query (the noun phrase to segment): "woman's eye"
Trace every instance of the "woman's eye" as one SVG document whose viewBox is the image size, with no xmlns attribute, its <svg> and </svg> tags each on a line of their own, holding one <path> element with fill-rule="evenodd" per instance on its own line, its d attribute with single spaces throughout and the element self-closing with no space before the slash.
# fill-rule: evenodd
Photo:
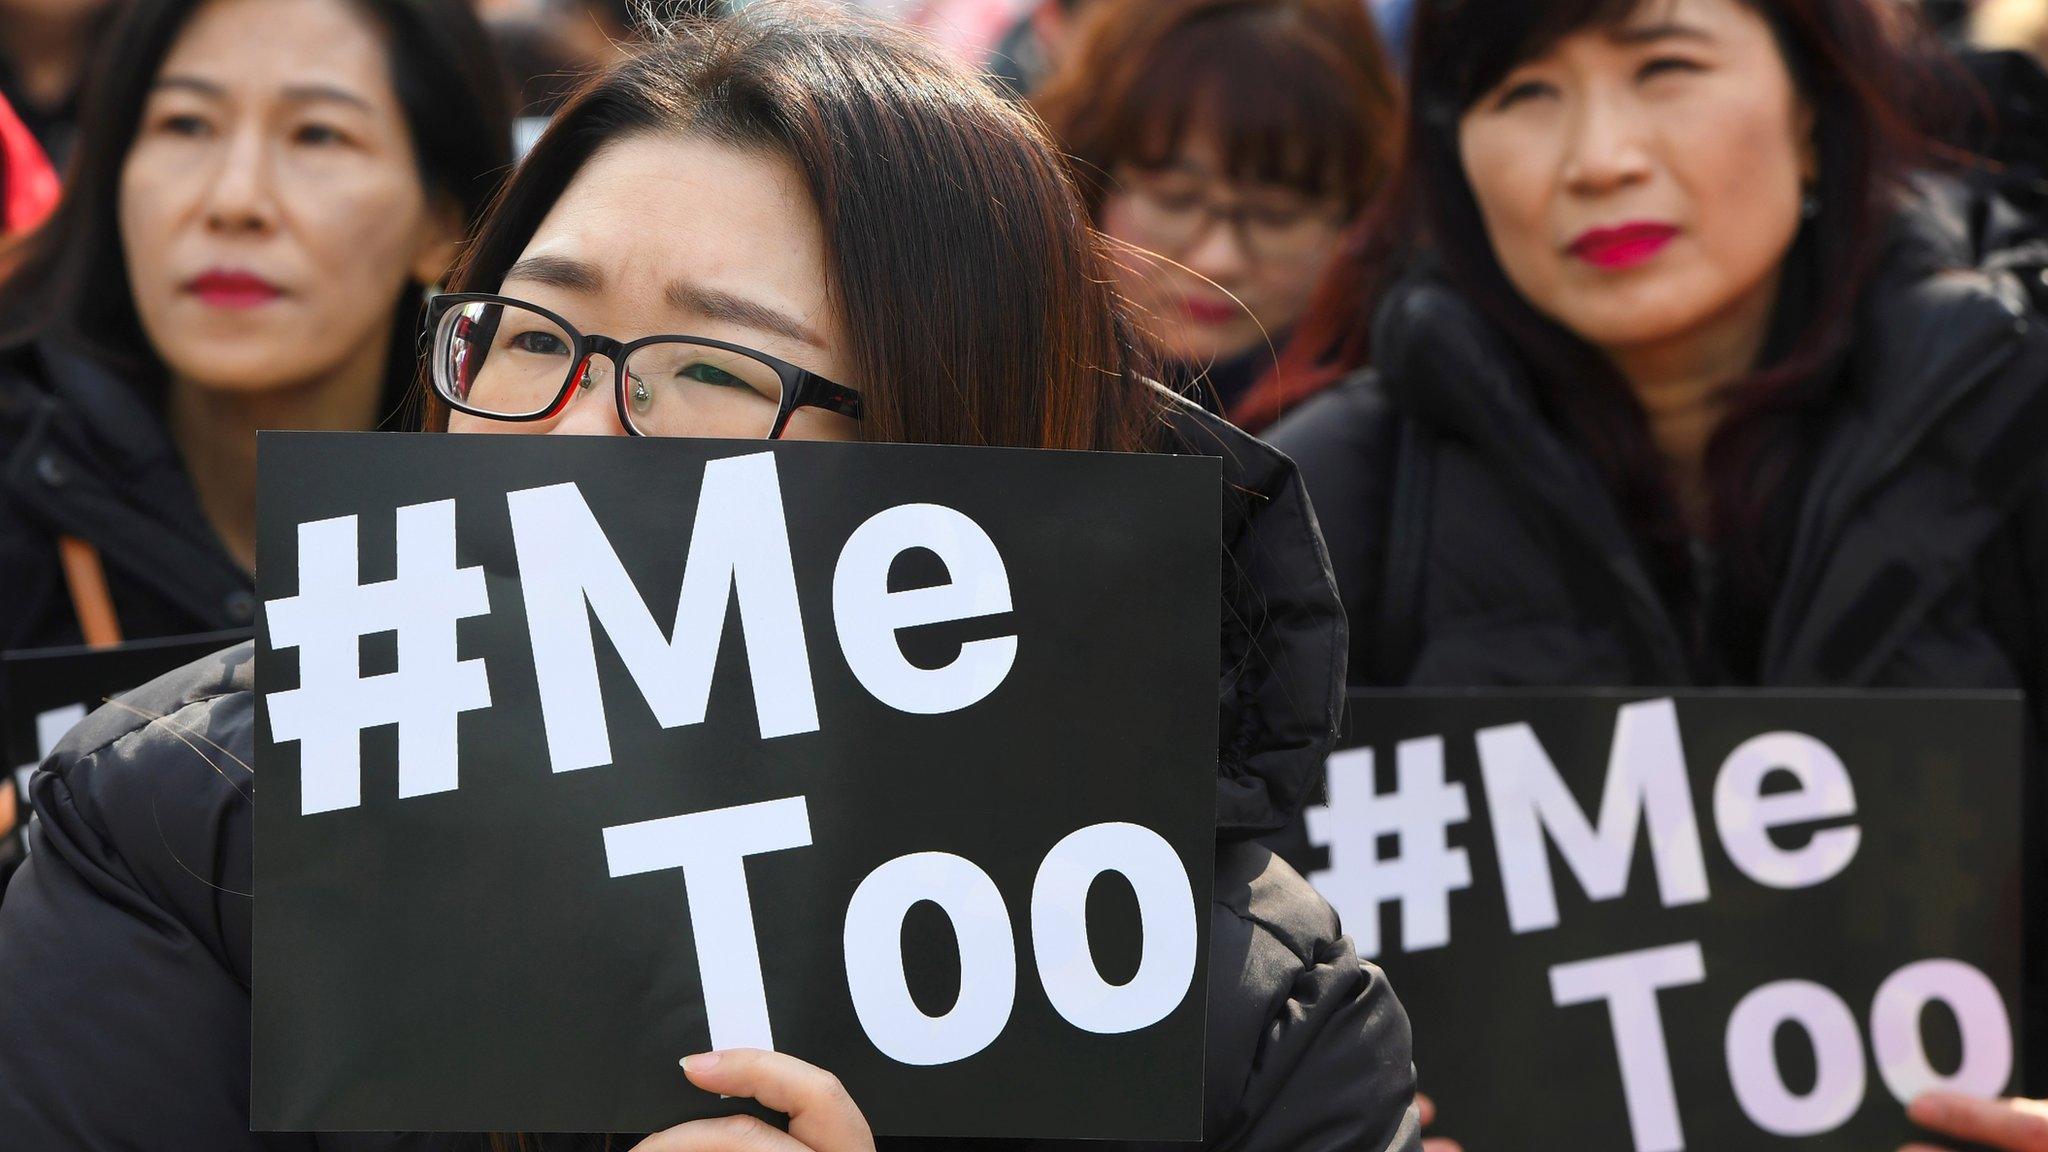
<svg viewBox="0 0 2048 1152">
<path fill-rule="evenodd" d="M 1496 109 L 1504 110 L 1517 104 L 1553 94 L 1555 90 L 1548 83 L 1532 80 L 1527 80 L 1506 87 L 1496 99 L 1495 104 Z"/>
<path fill-rule="evenodd" d="M 677 373 L 681 378 L 702 383 L 726 387 L 746 388 L 750 387 L 744 380 L 711 364 L 700 362 L 685 366 Z"/>
<path fill-rule="evenodd" d="M 531 331 L 516 334 L 507 342 L 509 347 L 529 353 L 544 355 L 558 355 L 568 352 L 567 344 L 557 335 L 541 331 Z"/>
<path fill-rule="evenodd" d="M 1304 209 L 1249 205 L 1245 210 L 1248 221 L 1258 227 L 1278 231 L 1289 230 L 1301 223 L 1307 214 Z"/>
<path fill-rule="evenodd" d="M 1197 209 L 1201 204 L 1203 199 L 1199 193 L 1193 191 L 1176 189 L 1154 189 L 1150 195 L 1158 206 L 1170 212 L 1188 212 Z"/>
<path fill-rule="evenodd" d="M 346 143 L 348 138 L 342 131 L 329 125 L 313 123 L 303 125 L 294 130 L 292 137 L 295 143 L 318 146 Z"/>
<path fill-rule="evenodd" d="M 1702 66 L 1694 61 L 1679 57 L 1658 57 L 1645 62 L 1638 71 L 1638 79 L 1648 79 L 1661 75 L 1698 72 L 1703 70 Z"/>
<path fill-rule="evenodd" d="M 160 117 L 155 124 L 156 131 L 167 135 L 191 138 L 198 138 L 210 133 L 211 125 L 201 116 L 188 113 L 175 113 Z"/>
</svg>

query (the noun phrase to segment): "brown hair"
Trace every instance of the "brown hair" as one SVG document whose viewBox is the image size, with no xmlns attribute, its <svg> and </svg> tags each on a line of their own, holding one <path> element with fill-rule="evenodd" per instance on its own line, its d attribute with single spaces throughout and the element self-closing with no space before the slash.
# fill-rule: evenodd
<svg viewBox="0 0 2048 1152">
<path fill-rule="evenodd" d="M 1107 256 L 1059 156 L 1031 117 L 906 32 L 819 7 L 760 3 L 719 21 L 680 23 L 656 44 L 589 84 L 562 109 L 501 195 L 453 281 L 458 290 L 493 291 L 577 172 L 605 144 L 639 134 L 682 133 L 786 154 L 802 174 L 822 219 L 832 302 L 839 308 L 865 410 L 862 437 L 883 441 L 1111 450 L 1140 448 L 1155 405 L 1110 281 Z M 430 402 L 429 427 L 445 426 L 446 410 Z"/>
<path fill-rule="evenodd" d="M 1173 161 L 1191 127 L 1215 130 L 1231 178 L 1288 186 L 1311 195 L 1335 194 L 1354 214 L 1370 200 L 1387 174 L 1388 138 L 1397 121 L 1396 85 L 1372 21 L 1361 0 L 1107 0 L 1087 17 L 1076 50 L 1033 101 L 1075 162 L 1092 212 L 1099 209 L 1108 192 L 1107 176 L 1120 163 L 1157 168 Z"/>
<path fill-rule="evenodd" d="M 1398 86 L 1363 0 L 1107 0 L 1086 21 L 1077 50 L 1035 98 L 1036 107 L 1069 152 L 1094 216 L 1107 198 L 1111 173 L 1121 164 L 1157 169 L 1173 162 L 1191 129 L 1213 131 L 1231 179 L 1279 185 L 1313 196 L 1335 195 L 1351 217 L 1365 210 L 1387 179 L 1399 123 Z M 1292 402 L 1285 375 L 1268 373 L 1228 413 L 1247 428 L 1267 424 Z"/>
</svg>

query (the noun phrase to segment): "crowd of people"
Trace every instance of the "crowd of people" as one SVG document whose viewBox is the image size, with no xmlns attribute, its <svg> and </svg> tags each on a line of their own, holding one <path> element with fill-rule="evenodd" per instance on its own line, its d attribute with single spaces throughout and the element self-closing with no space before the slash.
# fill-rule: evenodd
<svg viewBox="0 0 2048 1152">
<path fill-rule="evenodd" d="M 2026 875 L 2048 871 L 2048 182 L 2048 3 L 1907 4 L 1906 0 L 1073 0 L 889 6 L 890 23 L 782 1 L 640 5 L 566 0 L 3 0 L 0 25 L 0 651 L 245 629 L 254 625 L 258 429 L 756 436 L 1223 455 L 1239 501 L 1228 502 L 1224 655 L 1231 772 L 1330 750 L 1336 717 L 1309 706 L 1355 687 L 2002 688 L 2027 693 Z M 568 1138 L 250 1134 L 248 1123 L 249 787 L 185 756 L 178 731 L 204 730 L 247 759 L 255 709 L 246 661 L 198 665 L 149 689 L 153 714 L 106 718 L 43 765 L 23 797 L 1 787 L 0 993 L 0 1144 L 10 1148 L 569 1148 Z M 1265 964 L 1210 993 L 1208 1146 L 1451 1150 L 1458 1117 L 1433 1118 L 1392 983 L 1354 953 L 1324 901 L 1275 852 L 1309 796 L 1277 785 L 1219 816 L 1216 915 L 1251 928 Z M 689 333 L 728 343 L 783 384 L 701 406 L 639 394 L 633 375 L 595 355 L 529 412 L 481 396 L 435 334 L 481 309 L 525 309 L 561 335 Z M 689 1069 L 695 1084 L 790 1114 L 789 1131 L 698 1121 L 645 1139 L 657 1149 L 874 1147 L 857 1100 L 803 1062 L 769 1053 Z M 1922 1099 L 1911 1114 L 1931 1132 L 2010 1152 L 2047 1151 L 2048 1063 L 2021 1072 L 2018 1100 Z M 2028 905 L 2023 1034 L 2048 1056 L 2048 900 Z M 694 276 L 718 307 L 645 288 Z M 1286 645 L 1334 659 L 1271 660 Z"/>
</svg>

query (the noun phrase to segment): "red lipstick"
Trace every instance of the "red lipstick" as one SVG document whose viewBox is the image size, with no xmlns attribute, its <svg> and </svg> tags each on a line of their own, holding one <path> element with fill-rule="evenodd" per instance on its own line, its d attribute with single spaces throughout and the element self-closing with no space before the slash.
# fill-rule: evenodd
<svg viewBox="0 0 2048 1152">
<path fill-rule="evenodd" d="M 247 309 L 261 306 L 278 298 L 282 293 L 279 288 L 255 274 L 236 270 L 211 269 L 186 282 L 185 289 L 209 306 L 228 309 Z"/>
<path fill-rule="evenodd" d="M 1219 302 L 1187 296 L 1180 302 L 1183 315 L 1197 324 L 1207 326 L 1217 326 L 1229 323 L 1244 314 L 1243 309 L 1234 302 Z"/>
<path fill-rule="evenodd" d="M 1614 227 L 1590 229 L 1571 242 L 1568 250 L 1572 255 L 1602 270 L 1618 270 L 1640 265 L 1656 255 L 1680 230 L 1668 224 L 1645 222 L 1631 222 Z"/>
</svg>

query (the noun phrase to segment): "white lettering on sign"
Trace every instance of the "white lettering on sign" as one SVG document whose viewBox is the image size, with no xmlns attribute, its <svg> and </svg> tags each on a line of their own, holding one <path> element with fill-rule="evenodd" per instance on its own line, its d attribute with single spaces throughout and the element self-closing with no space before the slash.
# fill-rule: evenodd
<svg viewBox="0 0 2048 1152">
<path fill-rule="evenodd" d="M 1557 927 L 1558 911 L 1546 840 L 1555 845 L 1591 900 L 1613 900 L 1625 894 L 1639 824 L 1647 820 L 1650 846 L 1663 905 L 1670 907 L 1703 902 L 1710 893 L 1673 700 L 1628 705 L 1619 710 L 1596 831 L 1583 814 L 1529 725 L 1516 724 L 1479 731 L 1477 745 L 1512 931 L 1522 933 Z"/>
<path fill-rule="evenodd" d="M 1854 858 L 1860 844 L 1861 830 L 1853 825 L 1815 832 L 1799 850 L 1780 850 L 1769 834 L 1771 830 L 1789 825 L 1854 815 L 1856 808 L 1853 786 L 1844 764 L 1824 742 L 1794 731 L 1763 734 L 1740 745 L 1723 763 L 1714 788 L 1715 823 L 1723 846 L 1735 866 L 1756 883 L 1775 888 L 1792 889 L 1814 886 L 1838 875 Z M 1766 795 L 1761 791 L 1764 780 L 1773 771 L 1787 771 L 1797 778 L 1799 789 Z"/>
<path fill-rule="evenodd" d="M 985 871 L 962 857 L 935 851 L 896 857 L 865 877 L 849 903 L 843 937 L 849 987 L 858 1020 L 877 1050 L 903 1064 L 926 1066 L 957 1062 L 985 1049 L 1006 1027 L 1014 1002 L 1017 963 L 1013 933 L 1002 896 Z M 929 900 L 948 916 L 958 943 L 961 987 L 952 1009 L 937 1017 L 926 1015 L 909 994 L 901 948 L 903 920 L 911 906 Z"/>
<path fill-rule="evenodd" d="M 1698 984 L 1705 980 L 1704 957 L 1697 941 L 1555 966 L 1549 973 L 1554 1002 L 1561 1007 L 1606 1002 L 1621 1070 L 1625 1100 L 1636 1152 L 1681 1152 L 1685 1147 L 1657 995 L 1660 990 Z"/>
<path fill-rule="evenodd" d="M 1511 932 L 1554 930 L 1561 922 L 1550 853 L 1561 856 L 1590 900 L 1609 901 L 1625 896 L 1638 839 L 1646 831 L 1663 906 L 1695 905 L 1709 899 L 1709 885 L 1675 700 L 1663 699 L 1619 707 L 1596 820 L 1590 821 L 1528 723 L 1479 729 L 1474 744 Z M 1370 957 L 1377 949 L 1380 908 L 1399 899 L 1404 953 L 1445 946 L 1451 938 L 1450 894 L 1471 887 L 1465 851 L 1449 845 L 1449 830 L 1471 818 L 1464 785 L 1447 779 L 1443 736 L 1399 741 L 1395 788 L 1377 791 L 1373 748 L 1344 749 L 1328 760 L 1327 803 L 1305 811 L 1309 843 L 1329 850 L 1331 867 L 1309 874 Z M 1766 984 L 1742 997 L 1726 1024 L 1723 1053 L 1737 1105 L 1759 1130 L 1791 1139 L 1838 1131 L 1863 1108 L 1869 1091 L 1863 1036 L 1852 1009 L 1838 994 L 1810 980 L 1786 979 Z M 1855 861 L 1864 836 L 1854 822 L 1818 828 L 1789 848 L 1784 830 L 1856 816 L 1857 799 L 1848 767 L 1824 741 L 1797 731 L 1769 731 L 1743 741 L 1719 764 L 1710 799 L 1719 840 L 1734 868 L 1757 885 L 1782 890 L 1810 888 L 1838 877 Z M 1883 983 L 1870 1007 L 1870 1054 L 1887 1089 L 1902 1104 L 1937 1088 L 1990 1098 L 2006 1089 L 2014 1067 L 2012 1024 L 2000 990 L 1985 974 L 1960 960 L 1936 959 L 1907 964 Z M 1701 944 L 1689 941 L 1551 967 L 1552 1001 L 1560 1008 L 1603 1001 L 1608 1007 L 1635 1152 L 1678 1152 L 1686 1147 L 1658 995 L 1706 980 Z M 1947 1075 L 1933 1068 L 1924 1046 L 1923 1015 L 1937 1003 L 1954 1015 L 1962 1040 L 1963 1062 Z M 1810 1090 L 1793 1092 L 1777 1063 L 1776 1039 L 1784 1028 L 1797 1028 L 1815 1051 L 1818 1076 Z M 1787 774 L 1792 787 L 1765 791 L 1776 773 Z M 1399 849 L 1383 860 L 1379 843 L 1391 835 Z"/>
<path fill-rule="evenodd" d="M 774 454 L 757 453 L 709 462 L 705 467 L 672 627 L 663 631 L 577 486 L 566 482 L 506 494 L 551 768 L 558 773 L 608 765 L 613 757 L 596 659 L 592 620 L 603 629 L 658 723 L 667 729 L 704 722 L 728 605 L 736 598 L 761 738 L 817 732 L 820 721 Z M 302 812 L 313 814 L 360 804 L 360 733 L 368 727 L 399 725 L 399 795 L 408 797 L 457 788 L 456 720 L 459 713 L 491 706 L 483 659 L 456 660 L 456 621 L 490 612 L 482 568 L 457 568 L 454 501 L 398 509 L 398 580 L 360 585 L 356 516 L 299 524 L 300 593 L 265 605 L 274 649 L 301 648 L 301 687 L 268 694 L 273 740 L 302 742 Z M 921 669 L 904 660 L 896 634 L 906 628 L 1010 612 L 1012 594 L 1001 554 L 983 529 L 956 509 L 907 503 L 874 515 L 848 538 L 833 577 L 834 624 L 849 666 L 870 694 L 898 711 L 923 715 L 956 711 L 983 700 L 1006 679 L 1018 652 L 1015 634 L 968 642 L 945 668 Z M 915 547 L 935 552 L 949 569 L 947 584 L 890 593 L 887 573 L 896 556 Z M 397 634 L 398 671 L 361 677 L 358 640 L 383 631 Z"/>
<path fill-rule="evenodd" d="M 2014 1058 L 2011 1023 L 2002 997 L 1990 979 L 1974 967 L 1952 959 L 1928 959 L 1901 968 L 1881 985 L 1872 1002 L 1870 1025 L 1873 1052 L 1880 1076 L 1893 1097 L 1904 1105 L 1926 1091 L 1947 1090 L 1986 1098 L 2001 1094 L 2012 1074 Z M 1954 1074 L 1945 1076 L 1934 1070 L 1927 1058 L 1922 1038 L 1922 1013 L 1935 1001 L 1946 1005 L 1954 1015 L 1962 1040 L 1963 1060 Z"/>
<path fill-rule="evenodd" d="M 894 858 L 869 873 L 849 901 L 842 933 L 847 979 L 857 1018 L 875 1048 L 901 1064 L 928 1066 L 961 1061 L 983 1050 L 1003 1032 L 1014 1005 L 1018 958 L 1007 906 L 988 873 L 962 856 L 924 851 Z M 1154 831 L 1132 823 L 1093 824 L 1061 839 L 1040 864 L 1031 899 L 1032 941 L 1041 985 L 1060 1016 L 1080 1030 L 1101 1034 L 1131 1032 L 1161 1021 L 1185 1000 L 1198 962 L 1197 910 L 1188 874 L 1171 845 Z M 613 878 L 681 867 L 713 1047 L 773 1047 L 758 941 L 742 861 L 750 855 L 808 846 L 812 838 L 803 796 L 606 828 L 603 836 Z M 948 916 L 959 947 L 961 983 L 954 1005 L 942 1015 L 927 1015 L 910 995 L 901 949 L 903 920 L 912 905 L 930 900 Z M 1094 965 L 1086 928 L 1086 894 L 1097 877 L 1112 870 L 1126 877 L 1138 897 L 1142 950 L 1138 973 L 1122 985 L 1107 984 Z"/>
<path fill-rule="evenodd" d="M 609 871 L 614 878 L 676 868 L 682 871 L 713 1048 L 774 1048 L 755 926 L 743 862 L 748 856 L 809 846 L 811 834 L 806 801 L 800 796 L 608 827 L 603 832 Z"/>
<path fill-rule="evenodd" d="M 1754 989 L 1739 1002 L 1730 1017 L 1725 1034 L 1725 1055 L 1732 1088 L 1743 1113 L 1761 1130 L 1784 1137 L 1807 1137 L 1831 1132 L 1853 1117 L 1863 1104 L 1866 1082 L 1863 1052 L 1854 1015 L 1840 997 L 1823 986 L 1804 980 L 1781 980 Z M 1790 1025 L 1803 1030 L 1816 1060 L 1816 1079 L 1811 1089 L 1801 1095 L 1787 1088 L 1776 1056 L 1775 1039 L 1780 1028 Z"/>
<path fill-rule="evenodd" d="M 1169 1015 L 1186 996 L 1198 957 L 1196 912 L 1189 877 L 1172 845 L 1149 828 L 1121 822 L 1096 824 L 1067 835 L 1048 853 L 1035 878 L 1031 899 L 1032 940 L 1043 986 L 1056 1012 L 1077 1028 L 1096 1034 L 1119 1034 L 1145 1028 Z M 1096 878 L 1111 870 L 1124 876 L 1137 896 L 1143 949 L 1136 975 L 1120 986 L 1103 981 L 1094 961 L 1087 932 L 1086 900 Z"/>
<path fill-rule="evenodd" d="M 1328 805 L 1308 807 L 1305 818 L 1309 843 L 1329 850 L 1331 867 L 1310 874 L 1309 879 L 1333 905 L 1364 958 L 1375 958 L 1380 953 L 1380 907 L 1399 900 L 1403 952 L 1442 947 L 1450 943 L 1450 892 L 1470 888 L 1471 874 L 1467 850 L 1449 846 L 1448 829 L 1470 817 L 1465 785 L 1445 782 L 1444 741 L 1439 736 L 1402 741 L 1396 749 L 1396 789 L 1389 794 L 1376 791 L 1374 752 L 1370 747 L 1343 751 L 1329 757 L 1327 781 Z M 1396 838 L 1397 853 L 1383 860 L 1378 841 L 1389 834 Z"/>
<path fill-rule="evenodd" d="M 1724 1058 L 1734 1095 L 1745 1116 L 1760 1130 L 1790 1139 L 1834 1132 L 1858 1113 L 1867 1098 L 1865 1054 L 1853 1012 L 1834 991 L 1807 980 L 1779 980 L 1755 989 L 1737 1002 L 1724 1033 Z M 1974 966 L 1939 958 L 1907 965 L 1891 975 L 1877 991 L 1871 1011 L 1871 1042 L 1879 1073 L 1900 1105 L 1929 1090 L 1946 1089 L 1983 1097 L 1999 1095 L 2012 1074 L 2013 1052 L 2010 1021 L 1997 987 Z M 1635 1152 L 1682 1152 L 1685 1145 L 1657 992 L 1705 981 L 1704 954 L 1696 941 L 1554 966 L 1550 973 L 1554 1001 L 1559 1007 L 1607 1002 Z M 1964 1057 L 1956 1073 L 1944 1077 L 1929 1065 L 1923 1044 L 1922 1013 L 1937 1000 L 1956 1014 Z M 1817 1080 L 1807 1092 L 1797 1094 L 1785 1084 L 1774 1044 L 1781 1027 L 1799 1027 L 1815 1055 Z"/>
<path fill-rule="evenodd" d="M 397 578 L 368 585 L 359 582 L 357 516 L 347 516 L 298 525 L 298 594 L 266 604 L 271 644 L 277 650 L 299 648 L 300 687 L 267 695 L 273 740 L 301 743 L 301 813 L 310 814 L 354 807 L 361 802 L 361 734 L 365 729 L 396 724 L 399 744 L 398 793 L 401 798 L 454 790 L 458 785 L 457 719 L 462 712 L 490 707 L 491 697 L 483 660 L 457 660 L 457 622 L 490 612 L 483 569 L 456 567 L 455 501 L 444 500 L 396 510 Z M 383 632 L 395 632 L 399 664 L 394 672 L 367 677 L 361 674 L 359 640 Z"/>
<path fill-rule="evenodd" d="M 904 659 L 895 635 L 901 629 L 1010 612 L 1012 606 L 1007 571 L 993 542 L 975 522 L 958 511 L 933 504 L 905 504 L 880 512 L 857 528 L 842 549 L 833 583 L 834 620 L 843 654 L 856 677 L 876 699 L 904 713 L 930 715 L 962 710 L 986 697 L 1006 678 L 1017 653 L 1016 635 L 966 642 L 953 662 L 938 669 L 921 669 Z M 950 573 L 950 583 L 890 593 L 888 575 L 895 557 L 915 547 L 936 552 Z"/>
<path fill-rule="evenodd" d="M 670 728 L 703 722 L 728 603 L 736 593 L 760 732 L 764 739 L 817 730 L 819 724 L 774 456 L 763 453 L 713 461 L 705 466 L 672 632 L 665 637 L 575 484 L 559 484 L 507 494 L 552 769 L 559 772 L 609 765 L 612 755 L 593 646 L 591 616 L 595 614 L 661 726 Z"/>
</svg>

